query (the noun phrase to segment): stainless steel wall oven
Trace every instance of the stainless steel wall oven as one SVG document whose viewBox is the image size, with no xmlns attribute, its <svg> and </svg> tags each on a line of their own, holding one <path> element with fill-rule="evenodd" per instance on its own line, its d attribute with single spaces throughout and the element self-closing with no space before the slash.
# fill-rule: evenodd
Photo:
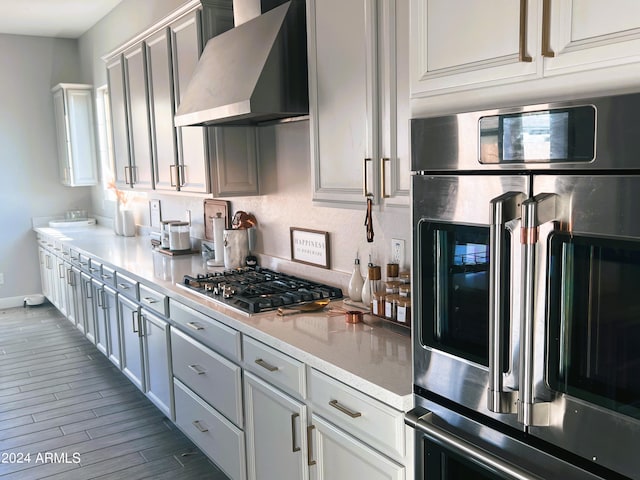
<svg viewBox="0 0 640 480">
<path fill-rule="evenodd" d="M 414 256 L 414 385 L 416 408 L 407 415 L 407 423 L 417 428 L 418 471 L 426 478 L 640 478 L 640 212 L 640 94 L 628 94 L 412 120 L 412 211 Z M 452 472 L 476 472 L 466 477 Z"/>
</svg>

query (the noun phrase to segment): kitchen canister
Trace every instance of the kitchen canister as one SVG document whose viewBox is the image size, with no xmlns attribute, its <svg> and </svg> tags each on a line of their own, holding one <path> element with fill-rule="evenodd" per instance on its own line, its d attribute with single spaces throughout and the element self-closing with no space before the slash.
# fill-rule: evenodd
<svg viewBox="0 0 640 480">
<path fill-rule="evenodd" d="M 224 236 L 226 219 L 219 214 L 215 217 L 212 217 L 214 246 L 214 259 L 207 262 L 207 265 L 212 266 L 221 266 L 225 264 L 224 245 Z"/>
<path fill-rule="evenodd" d="M 229 230 L 224 230 L 224 265 L 226 269 L 232 269 L 244 266 L 246 258 L 249 254 L 248 232 L 247 229 L 233 229 Z"/>
<path fill-rule="evenodd" d="M 171 251 L 186 251 L 191 249 L 190 236 L 190 227 L 188 222 L 174 222 L 169 224 L 169 247 Z"/>
</svg>

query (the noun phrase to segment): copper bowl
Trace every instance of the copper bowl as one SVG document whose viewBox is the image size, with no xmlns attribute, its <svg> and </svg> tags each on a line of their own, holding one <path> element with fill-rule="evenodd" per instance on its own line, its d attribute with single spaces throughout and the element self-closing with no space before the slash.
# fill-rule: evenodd
<svg viewBox="0 0 640 480">
<path fill-rule="evenodd" d="M 345 314 L 345 319 L 346 323 L 353 324 L 359 323 L 362 322 L 363 318 L 363 311 L 352 310 L 350 311 L 346 311 Z"/>
</svg>

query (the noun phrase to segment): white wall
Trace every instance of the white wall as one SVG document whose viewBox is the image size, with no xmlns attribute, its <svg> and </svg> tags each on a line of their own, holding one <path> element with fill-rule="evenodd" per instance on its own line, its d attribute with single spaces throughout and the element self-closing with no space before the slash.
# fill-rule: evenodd
<svg viewBox="0 0 640 480">
<path fill-rule="evenodd" d="M 5 285 L 0 285 L 0 307 L 13 297 L 20 297 L 41 291 L 35 234 L 32 230 L 32 217 L 56 215 L 72 208 L 90 209 L 91 199 L 89 187 L 71 188 L 62 186 L 58 179 L 56 141 L 51 87 L 61 82 L 80 82 L 80 74 L 77 41 L 69 40 L 0 34 L 0 140 L 0 220 L 0 273 L 4 274 Z"/>
</svg>

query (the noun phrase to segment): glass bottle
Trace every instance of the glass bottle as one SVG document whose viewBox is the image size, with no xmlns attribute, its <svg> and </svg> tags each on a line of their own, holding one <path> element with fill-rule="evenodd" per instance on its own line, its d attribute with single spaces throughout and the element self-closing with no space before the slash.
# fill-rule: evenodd
<svg viewBox="0 0 640 480">
<path fill-rule="evenodd" d="M 358 257 L 356 257 L 354 264 L 353 272 L 348 285 L 348 293 L 349 297 L 352 301 L 359 302 L 362 300 L 362 295 L 364 283 L 360 270 L 360 262 Z"/>
</svg>

